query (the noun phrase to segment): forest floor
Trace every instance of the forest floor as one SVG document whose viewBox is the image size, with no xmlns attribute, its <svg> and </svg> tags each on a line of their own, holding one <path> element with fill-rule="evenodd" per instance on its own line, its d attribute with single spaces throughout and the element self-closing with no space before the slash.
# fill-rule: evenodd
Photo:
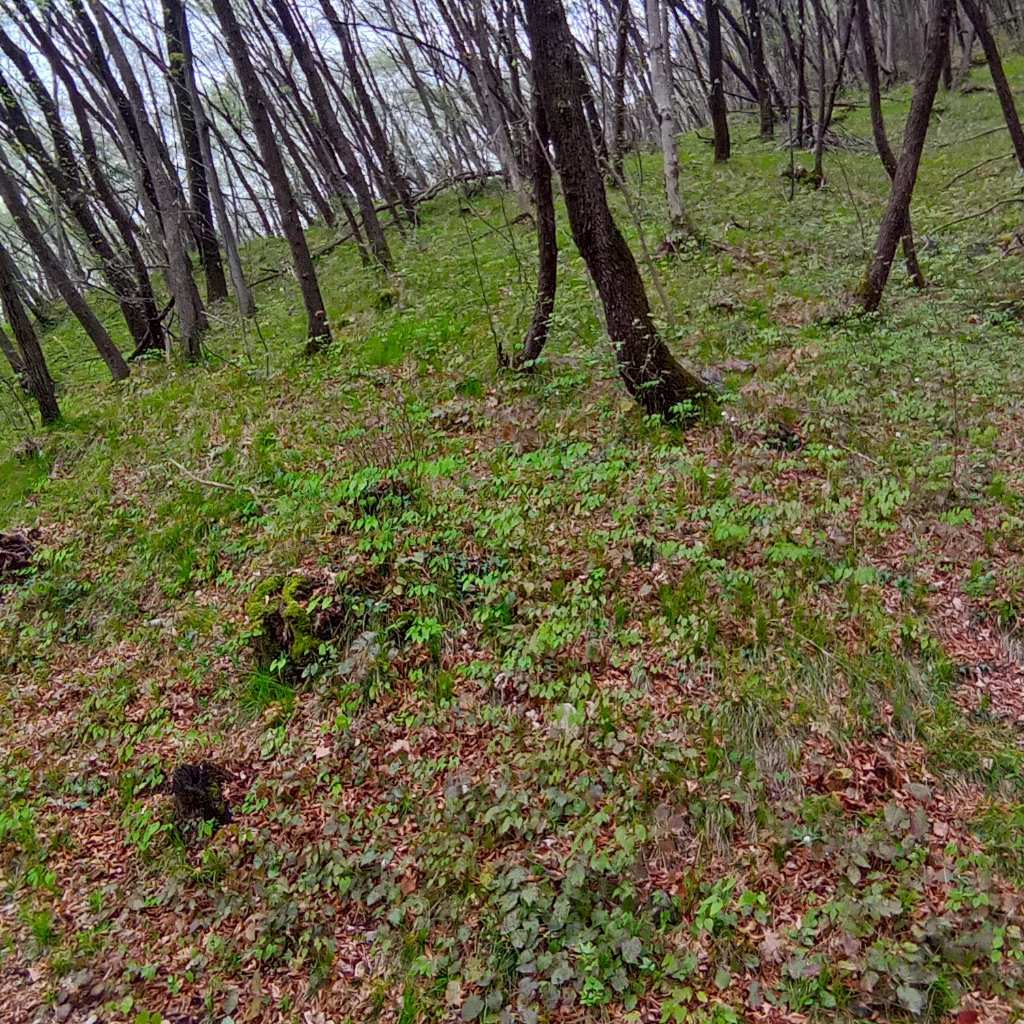
<svg viewBox="0 0 1024 1024">
<path fill-rule="evenodd" d="M 318 263 L 337 343 L 320 357 L 302 357 L 304 318 L 287 276 L 260 285 L 258 326 L 217 308 L 207 364 L 189 369 L 147 361 L 120 387 L 105 383 L 71 322 L 46 337 L 67 418 L 0 466 L 0 529 L 37 529 L 34 564 L 0 586 L 0 1016 L 6 1022 L 402 1022 L 461 1020 L 695 1022 L 944 1019 L 965 1023 L 1019 1019 L 1024 973 L 1024 298 L 1020 182 L 986 71 L 975 69 L 969 94 L 940 95 L 913 212 L 929 289 L 915 293 L 898 264 L 880 317 L 854 316 L 848 298 L 863 271 L 888 187 L 862 106 L 842 107 L 844 148 L 826 154 L 827 188 L 788 187 L 786 148 L 757 141 L 752 117 L 733 117 L 734 159 L 718 167 L 698 136 L 681 139 L 684 190 L 706 244 L 657 263 L 652 299 L 673 348 L 722 380 L 722 411 L 683 431 L 644 418 L 621 388 L 585 273 L 560 218 L 560 282 L 551 348 L 532 377 L 495 372 L 495 339 L 513 349 L 532 313 L 535 233 L 495 188 L 430 202 L 417 232 L 393 237 L 398 270 L 381 281 L 344 245 Z M 208 760 L 225 769 L 232 821 L 220 828 L 178 829 L 167 787 L 175 765 Z M 635 251 L 656 250 L 665 230 L 658 161 L 648 157 L 631 164 L 632 197 L 615 203 Z M 248 249 L 254 275 L 284 264 L 283 246 L 268 242 Z M 896 136 L 910 96 L 901 89 L 886 102 Z M 25 430 L 7 397 L 5 438 Z"/>
</svg>

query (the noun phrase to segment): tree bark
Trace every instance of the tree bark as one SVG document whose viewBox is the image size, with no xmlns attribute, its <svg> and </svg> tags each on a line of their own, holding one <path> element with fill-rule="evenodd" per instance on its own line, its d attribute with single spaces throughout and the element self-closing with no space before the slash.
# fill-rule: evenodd
<svg viewBox="0 0 1024 1024">
<path fill-rule="evenodd" d="M 0 244 L 0 303 L 17 345 L 17 352 L 14 359 L 7 353 L 12 366 L 26 389 L 37 402 L 42 423 L 46 425 L 58 421 L 61 415 L 52 378 L 27 311 L 20 297 L 17 287 L 17 269 L 13 258 L 4 246 Z M 9 347 L 5 344 L 3 348 L 6 354 Z"/>
<path fill-rule="evenodd" d="M 708 391 L 699 377 L 683 368 L 670 353 L 654 326 L 644 285 L 631 252 L 613 218 L 607 202 L 602 175 L 594 154 L 583 98 L 584 77 L 561 0 L 525 0 L 525 13 L 537 88 L 551 134 L 572 233 L 603 303 L 608 331 L 614 346 L 620 373 L 628 391 L 648 413 L 685 418 L 691 404 L 705 398 Z"/>
<path fill-rule="evenodd" d="M 551 317 L 554 309 L 557 280 L 557 240 L 551 169 L 548 148 L 550 137 L 543 105 L 535 85 L 533 101 L 532 157 L 534 181 L 534 192 L 538 237 L 538 281 L 533 318 L 520 350 L 515 359 L 515 366 L 520 369 L 532 369 L 547 341 Z"/>
<path fill-rule="evenodd" d="M 331 335 L 323 300 L 310 253 L 303 231 L 298 209 L 273 132 L 267 109 L 267 101 L 251 60 L 240 26 L 228 0 L 213 0 L 213 9 L 223 32 L 243 91 L 265 168 L 269 177 L 306 311 L 308 345 L 313 351 L 330 343 Z"/>
<path fill-rule="evenodd" d="M 0 195 L 19 231 L 34 253 L 51 285 L 60 295 L 80 323 L 106 364 L 114 380 L 125 379 L 129 374 L 129 368 L 105 328 L 87 304 L 33 219 L 7 164 L 5 157 L 0 156 Z"/>
<path fill-rule="evenodd" d="M 162 337 L 147 273 L 143 263 L 140 273 L 133 274 L 128 265 L 133 262 L 130 254 L 116 252 L 101 227 L 89 202 L 90 191 L 86 186 L 71 139 L 61 120 L 56 104 L 35 69 L 27 53 L 0 28 L 0 47 L 20 72 L 45 119 L 53 141 L 56 158 L 51 157 L 2 74 L 0 72 L 0 97 L 2 101 L 2 118 L 29 156 L 34 160 L 76 220 L 103 269 L 104 275 L 117 300 L 137 350 L 149 348 Z M 83 136 L 83 148 L 88 152 L 89 137 Z M 75 93 L 69 93 L 75 105 Z"/>
<path fill-rule="evenodd" d="M 984 0 L 961 0 L 961 5 L 971 22 L 982 45 L 1001 106 L 1020 169 L 1024 171 L 1024 136 L 1015 103 L 1012 90 L 1007 80 L 996 42 L 991 32 L 983 6 Z"/>
<path fill-rule="evenodd" d="M 669 74 L 668 52 L 669 48 L 665 24 L 663 20 L 664 4 L 668 0 L 646 0 L 646 11 L 649 48 L 649 60 L 652 88 L 655 100 L 663 164 L 663 169 L 672 235 L 680 233 L 692 237 L 697 234 L 684 206 L 679 185 L 679 162 L 672 102 L 672 89 Z"/>
<path fill-rule="evenodd" d="M 622 180 L 624 172 L 625 132 L 625 89 L 630 13 L 630 0 L 618 0 L 616 15 L 616 41 L 613 78 L 611 168 L 613 176 L 616 181 Z"/>
<path fill-rule="evenodd" d="M 390 268 L 392 264 L 391 253 L 375 209 L 372 195 L 354 150 L 342 129 L 309 46 L 300 32 L 286 0 L 271 0 L 289 44 L 305 76 L 317 117 L 330 143 L 342 164 L 349 185 L 353 190 L 373 256 L 383 268 Z"/>
<path fill-rule="evenodd" d="M 864 54 L 865 73 L 874 140 L 882 163 L 891 181 L 896 177 L 897 160 L 887 137 L 881 102 L 881 91 L 878 61 L 872 32 L 867 0 L 855 0 L 855 11 Z M 926 282 L 918 262 L 912 227 L 911 215 L 909 209 L 902 233 L 902 245 L 907 271 L 916 287 L 925 288 Z"/>
<path fill-rule="evenodd" d="M 227 297 L 227 285 L 214 226 L 206 164 L 203 158 L 197 119 L 190 82 L 191 43 L 188 23 L 183 0 L 163 0 L 164 29 L 168 55 L 168 80 L 177 111 L 190 196 L 191 214 L 207 289 L 207 302 L 214 303 Z"/>
<path fill-rule="evenodd" d="M 927 44 L 922 69 L 915 88 L 905 129 L 903 149 L 897 165 L 888 206 L 880 227 L 873 260 L 862 284 L 861 293 L 865 312 L 877 310 L 887 282 L 896 248 L 904 232 L 930 118 L 948 46 L 948 34 L 953 0 L 932 0 Z"/>
<path fill-rule="evenodd" d="M 771 84 L 764 52 L 763 31 L 760 13 L 760 0 L 743 0 L 742 4 L 747 23 L 749 38 L 749 51 L 756 81 L 760 121 L 760 138 L 765 139 L 772 138 L 774 133 L 774 119 L 771 98 Z"/>
<path fill-rule="evenodd" d="M 704 4 L 708 35 L 708 71 L 710 82 L 708 101 L 714 132 L 714 162 L 726 162 L 730 156 L 730 139 L 723 76 L 722 44 L 719 5 L 720 0 L 705 0 Z"/>
</svg>

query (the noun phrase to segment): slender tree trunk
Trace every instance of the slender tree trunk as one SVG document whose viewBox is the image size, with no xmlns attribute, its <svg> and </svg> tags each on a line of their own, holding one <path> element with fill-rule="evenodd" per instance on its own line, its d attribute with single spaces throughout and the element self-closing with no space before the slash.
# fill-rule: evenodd
<svg viewBox="0 0 1024 1024">
<path fill-rule="evenodd" d="M 613 79 L 611 167 L 613 176 L 616 181 L 621 181 L 624 175 L 625 127 L 625 89 L 630 11 L 630 0 L 618 0 L 616 15 L 616 42 Z"/>
<path fill-rule="evenodd" d="M 722 44 L 719 5 L 720 0 L 705 0 L 704 4 L 708 35 L 708 70 L 710 81 L 708 101 L 714 132 L 714 162 L 726 162 L 730 156 L 730 139 L 723 76 Z"/>
<path fill-rule="evenodd" d="M 373 145 L 382 164 L 383 172 L 411 224 L 417 222 L 417 212 L 407 182 L 402 174 L 367 89 L 357 57 L 350 29 L 339 17 L 330 0 L 321 0 L 321 6 L 339 41 L 343 59 L 349 76 L 349 82 L 358 102 Z"/>
<path fill-rule="evenodd" d="M 61 120 L 55 101 L 41 80 L 26 52 L 14 43 L 6 33 L 0 30 L 0 47 L 21 73 L 46 121 L 54 144 L 56 159 L 52 159 L 4 78 L 0 73 L 0 95 L 3 99 L 3 120 L 52 185 L 56 193 L 70 210 L 103 268 L 104 275 L 118 302 L 137 349 L 151 348 L 155 335 L 158 340 L 162 337 L 144 263 L 139 274 L 133 274 L 128 265 L 133 262 L 130 254 L 116 252 L 101 227 L 89 202 L 90 190 L 86 186 L 71 139 Z M 86 129 L 82 144 L 88 159 L 91 131 Z M 69 91 L 74 106 L 77 98 L 76 91 Z M 102 195 L 106 184 L 105 178 L 98 189 Z"/>
<path fill-rule="evenodd" d="M 60 295 L 80 323 L 106 364 L 114 380 L 125 379 L 129 374 L 129 368 L 103 325 L 89 307 L 33 219 L 14 179 L 5 157 L 0 157 L 0 197 L 25 240 L 34 253 L 51 285 Z"/>
<path fill-rule="evenodd" d="M 141 147 L 143 164 L 149 175 L 156 197 L 156 208 L 162 231 L 163 246 L 167 256 L 167 282 L 174 301 L 185 359 L 196 361 L 201 357 L 201 336 L 209 324 L 192 273 L 192 266 L 184 247 L 184 240 L 189 232 L 181 190 L 168 171 L 169 166 L 159 134 L 147 116 L 144 97 L 137 78 L 105 11 L 96 0 L 89 0 L 100 32 L 126 91 L 132 119 Z M 85 13 L 80 7 L 80 0 L 72 0 L 72 5 L 79 5 L 79 18 L 84 19 Z"/>
<path fill-rule="evenodd" d="M 825 64 L 819 38 L 819 55 L 821 59 L 821 70 L 819 116 L 815 135 L 814 174 L 820 188 L 824 183 L 823 157 L 825 142 L 825 135 L 830 125 L 838 92 L 841 86 L 851 38 L 854 12 L 853 5 L 857 0 L 852 0 L 841 28 L 841 44 L 836 63 L 835 77 L 826 93 Z M 819 17 L 821 16 L 821 6 L 819 0 L 816 4 Z"/>
<path fill-rule="evenodd" d="M 206 164 L 203 158 L 190 81 L 191 47 L 188 23 L 183 0 L 163 0 L 164 29 L 168 53 L 168 78 L 177 111 L 190 196 L 191 214 L 199 249 L 200 262 L 205 275 L 208 301 L 213 303 L 227 297 L 227 285 L 214 226 Z"/>
<path fill-rule="evenodd" d="M 681 233 L 692 237 L 697 234 L 683 204 L 679 183 L 679 162 L 672 103 L 672 90 L 668 70 L 668 42 L 662 17 L 664 0 L 646 0 L 646 11 L 649 46 L 649 59 L 653 93 L 656 105 L 666 191 L 670 220 L 670 235 Z"/>
<path fill-rule="evenodd" d="M 41 420 L 44 425 L 58 421 L 61 415 L 56 396 L 55 387 L 28 313 L 18 293 L 17 284 L 17 269 L 13 259 L 7 249 L 0 245 L 0 305 L 14 335 L 18 351 L 12 366 L 26 388 L 38 404 Z"/>
<path fill-rule="evenodd" d="M 349 186 L 353 189 L 374 258 L 383 268 L 390 268 L 392 261 L 390 250 L 375 209 L 371 192 L 355 153 L 338 120 L 319 71 L 307 42 L 301 34 L 286 0 L 271 0 L 286 37 L 305 76 L 315 110 L 326 135 L 343 166 Z"/>
<path fill-rule="evenodd" d="M 760 121 L 760 138 L 765 139 L 772 138 L 774 133 L 774 120 L 771 96 L 771 86 L 764 52 L 763 31 L 760 13 L 760 0 L 743 0 L 742 4 L 747 23 L 749 38 L 749 51 L 756 82 Z"/>
<path fill-rule="evenodd" d="M 903 149 L 897 165 L 888 206 L 880 227 L 873 260 L 862 285 L 861 292 L 864 309 L 871 312 L 877 309 L 886 285 L 897 245 L 904 232 L 921 157 L 945 55 L 953 0 L 932 0 L 928 39 L 922 69 L 916 84 L 904 134 Z"/>
<path fill-rule="evenodd" d="M 213 0 L 213 8 L 226 40 L 244 95 L 265 168 L 271 183 L 302 295 L 308 322 L 308 346 L 314 351 L 330 343 L 331 335 L 323 301 L 311 256 L 303 231 L 298 209 L 273 132 L 267 109 L 267 100 L 253 66 L 240 27 L 229 0 Z"/>
<path fill-rule="evenodd" d="M 229 215 L 214 162 L 210 138 L 209 125 L 195 89 L 195 82 L 191 79 L 190 84 L 198 117 L 198 136 L 209 183 L 213 208 L 223 241 L 232 283 L 240 315 L 247 319 L 255 316 L 256 310 L 254 298 L 245 276 L 239 252 L 236 234 Z"/>
<path fill-rule="evenodd" d="M 961 0 L 961 5 L 971 22 L 983 48 L 1001 106 L 1020 169 L 1024 171 L 1024 136 L 1015 103 L 1012 90 L 1006 77 L 1001 58 L 994 38 L 991 32 L 983 6 L 984 0 Z"/>
<path fill-rule="evenodd" d="M 868 91 L 874 141 L 881 160 L 891 181 L 896 177 L 897 159 L 888 140 L 882 111 L 880 77 L 867 0 L 855 0 L 855 10 L 864 53 L 866 82 Z M 917 288 L 925 288 L 926 282 L 918 262 L 909 208 L 902 236 L 902 245 L 908 274 Z"/>
<path fill-rule="evenodd" d="M 595 159 L 583 98 L 584 77 L 561 0 L 525 0 L 525 12 L 536 83 L 554 145 L 555 155 L 573 235 L 601 298 L 620 373 L 627 389 L 648 413 L 675 416 L 685 413 L 685 404 L 702 400 L 707 390 L 701 379 L 676 362 L 654 326 L 643 281 L 631 252 L 613 218 L 607 202 L 601 170 Z"/>
<path fill-rule="evenodd" d="M 557 241 L 551 170 L 548 146 L 550 139 L 544 108 L 535 85 L 533 100 L 532 157 L 538 238 L 538 279 L 533 319 L 515 361 L 516 368 L 532 369 L 547 341 L 551 317 L 554 309 L 557 280 Z"/>
</svg>

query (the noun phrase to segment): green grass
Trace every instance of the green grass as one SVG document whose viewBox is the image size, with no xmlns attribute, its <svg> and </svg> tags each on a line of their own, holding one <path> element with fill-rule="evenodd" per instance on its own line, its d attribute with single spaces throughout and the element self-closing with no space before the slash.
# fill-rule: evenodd
<svg viewBox="0 0 1024 1024">
<path fill-rule="evenodd" d="M 1014 205 L 945 227 L 1020 190 L 1009 162 L 945 186 L 964 169 L 1010 148 L 1001 134 L 960 141 L 1001 120 L 994 94 L 941 95 L 913 209 L 929 290 L 915 293 L 896 264 L 882 315 L 856 316 L 847 300 L 867 261 L 888 188 L 863 107 L 843 108 L 850 148 L 826 155 L 827 189 L 788 194 L 786 149 L 758 141 L 750 118 L 733 116 L 734 159 L 719 167 L 696 135 L 679 141 L 685 195 L 707 244 L 644 268 L 656 314 L 675 352 L 722 375 L 722 412 L 683 431 L 645 418 L 622 389 L 586 276 L 560 209 L 559 289 L 550 345 L 534 375 L 498 372 L 494 344 L 514 349 L 532 316 L 535 235 L 497 189 L 433 200 L 416 232 L 391 238 L 397 269 L 385 280 L 341 245 L 317 265 L 336 342 L 319 357 L 303 357 L 304 315 L 287 274 L 257 288 L 258 321 L 243 325 L 227 304 L 213 311 L 208 360 L 194 368 L 147 359 L 123 385 L 109 385 L 69 319 L 43 339 L 61 389 L 64 421 L 34 436 L 40 453 L 0 463 L 0 528 L 39 526 L 42 546 L 31 574 L 1 594 L 0 870 L 6 906 L 0 972 L 34 966 L 29 1001 L 62 1003 L 80 970 L 103 976 L 96 1012 L 114 1021 L 202 1012 L 301 1021 L 314 1004 L 332 1020 L 559 1019 L 581 1007 L 586 1019 L 734 1022 L 759 1001 L 816 1020 L 938 1018 L 980 996 L 1017 1013 L 1022 979 L 1020 810 L 1024 775 L 1010 662 L 1019 648 L 1024 465 L 1018 444 L 1022 385 L 1019 255 L 1002 253 L 1018 223 Z M 175 841 L 164 784 L 176 763 L 210 759 L 229 770 L 234 822 L 197 846 Z M 655 251 L 667 228 L 658 161 L 647 153 L 628 162 L 631 196 L 612 199 L 635 252 Z M 263 580 L 297 579 L 279 635 L 253 612 Z M 283 243 L 262 240 L 244 254 L 254 277 L 286 262 Z M 26 434 L 24 415 L 4 391 L 0 431 L 12 447 Z M 894 138 L 909 104 L 905 88 L 886 102 Z M 98 296 L 95 308 L 123 344 L 115 308 Z"/>
</svg>

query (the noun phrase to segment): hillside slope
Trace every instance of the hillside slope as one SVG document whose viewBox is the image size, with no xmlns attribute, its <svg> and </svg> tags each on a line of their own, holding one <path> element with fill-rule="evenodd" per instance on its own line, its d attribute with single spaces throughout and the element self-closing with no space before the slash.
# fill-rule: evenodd
<svg viewBox="0 0 1024 1024">
<path fill-rule="evenodd" d="M 755 141 L 753 119 L 734 117 L 735 159 L 717 168 L 700 138 L 681 140 L 683 184 L 707 246 L 657 262 L 651 294 L 675 352 L 711 368 L 723 384 L 722 414 L 682 432 L 645 420 L 621 389 L 581 263 L 560 220 L 560 283 L 550 352 L 532 377 L 495 373 L 495 339 L 514 347 L 531 314 L 535 236 L 495 189 L 432 201 L 415 236 L 393 239 L 399 266 L 390 281 L 375 278 L 344 245 L 319 262 L 337 344 L 306 360 L 294 290 L 284 277 L 260 285 L 258 329 L 220 309 L 202 368 L 143 364 L 118 388 L 104 383 L 70 322 L 45 339 L 63 386 L 66 421 L 0 467 L 0 528 L 38 528 L 34 566 L 1 587 L 0 984 L 4 1021 L 189 1021 L 666 1020 L 1010 1019 L 1020 1004 L 1024 878 L 1024 645 L 1024 477 L 1019 189 L 994 97 L 981 70 L 975 92 L 941 96 L 914 209 L 930 289 L 917 295 L 897 270 L 881 317 L 852 317 L 845 298 L 861 274 L 887 187 L 861 106 L 848 108 L 825 190 L 788 192 L 786 151 Z M 225 771 L 229 824 L 178 827 L 168 789 L 175 766 L 209 761 Z M 665 230 L 657 163 L 646 157 L 631 166 L 636 196 L 616 206 L 635 250 L 655 250 Z M 283 248 L 267 241 L 247 252 L 255 276 L 281 264 Z M 886 106 L 893 135 L 909 100 L 901 91 Z M 5 405 L 12 446 L 20 413 Z"/>
</svg>

